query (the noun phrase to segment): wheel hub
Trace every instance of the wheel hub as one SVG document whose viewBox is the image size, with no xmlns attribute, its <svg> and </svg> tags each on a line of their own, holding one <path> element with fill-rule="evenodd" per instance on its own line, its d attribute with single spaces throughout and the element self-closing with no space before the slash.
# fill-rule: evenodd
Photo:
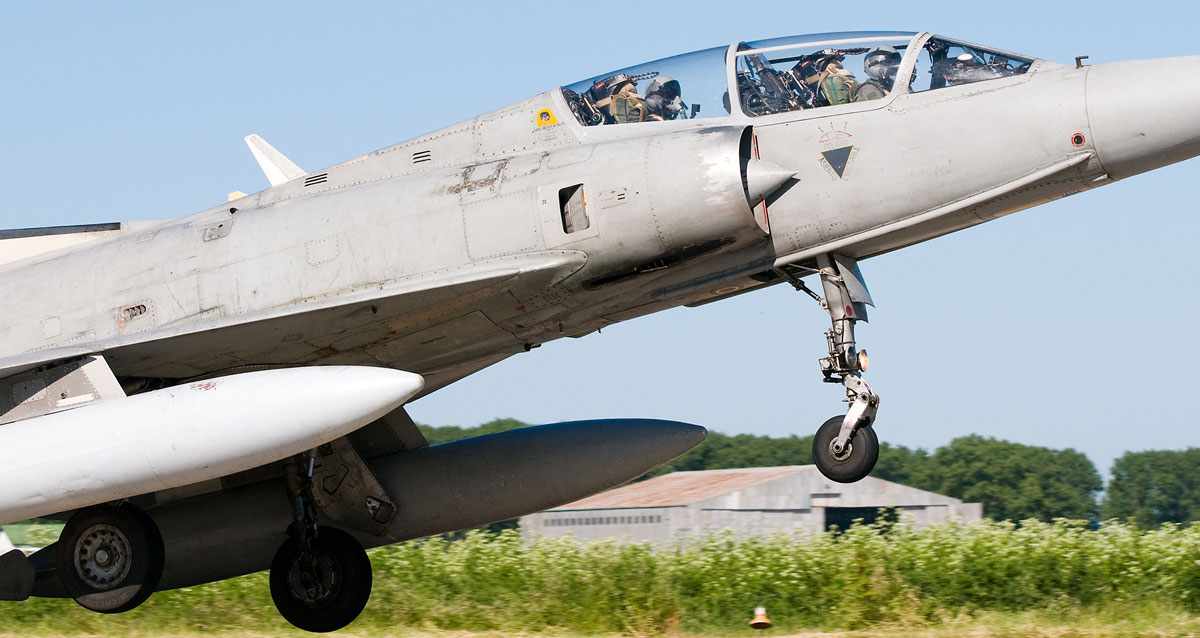
<svg viewBox="0 0 1200 638">
<path fill-rule="evenodd" d="M 853 444 L 849 441 L 847 441 L 846 445 L 839 450 L 837 444 L 837 439 L 835 438 L 829 442 L 829 449 L 830 455 L 835 461 L 844 462 L 852 456 L 853 452 Z"/>
<path fill-rule="evenodd" d="M 80 535 L 75 548 L 75 565 L 77 574 L 85 584 L 94 589 L 102 591 L 114 588 L 124 583 L 130 572 L 133 552 L 129 540 L 121 530 L 113 526 L 105 524 L 97 524 L 87 529 Z"/>
<path fill-rule="evenodd" d="M 336 594 L 342 580 L 339 568 L 335 561 L 325 555 L 301 556 L 293 563 L 288 580 L 292 595 L 298 600 L 310 606 L 317 606 Z"/>
</svg>

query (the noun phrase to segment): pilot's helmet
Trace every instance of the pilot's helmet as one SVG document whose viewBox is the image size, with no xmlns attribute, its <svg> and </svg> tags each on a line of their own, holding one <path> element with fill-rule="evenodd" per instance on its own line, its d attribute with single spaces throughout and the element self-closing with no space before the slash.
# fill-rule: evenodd
<svg viewBox="0 0 1200 638">
<path fill-rule="evenodd" d="M 681 96 L 681 87 L 679 82 L 669 76 L 663 75 L 658 75 L 648 86 L 646 92 L 648 96 L 654 94 L 660 94 L 669 99 Z"/>
<path fill-rule="evenodd" d="M 607 86 L 609 95 L 616 95 L 624 86 L 629 85 L 636 86 L 636 82 L 631 77 L 624 73 L 618 73 L 607 80 Z"/>
<path fill-rule="evenodd" d="M 679 119 L 686 107 L 682 100 L 680 83 L 669 76 L 659 75 L 647 86 L 645 100 L 653 112 L 667 120 Z"/>
<path fill-rule="evenodd" d="M 864 59 L 864 71 L 871 78 L 877 81 L 884 82 L 894 81 L 897 71 L 902 60 L 902 56 L 894 47 L 884 46 L 871 51 Z"/>
</svg>

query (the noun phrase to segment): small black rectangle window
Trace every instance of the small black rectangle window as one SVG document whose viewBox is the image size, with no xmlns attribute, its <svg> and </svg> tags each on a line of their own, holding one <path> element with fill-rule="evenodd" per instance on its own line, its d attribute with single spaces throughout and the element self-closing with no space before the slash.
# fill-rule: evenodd
<svg viewBox="0 0 1200 638">
<path fill-rule="evenodd" d="M 572 186 L 560 189 L 559 195 L 560 209 L 564 233 L 568 234 L 588 229 L 590 224 L 586 209 L 586 199 L 582 183 Z"/>
</svg>

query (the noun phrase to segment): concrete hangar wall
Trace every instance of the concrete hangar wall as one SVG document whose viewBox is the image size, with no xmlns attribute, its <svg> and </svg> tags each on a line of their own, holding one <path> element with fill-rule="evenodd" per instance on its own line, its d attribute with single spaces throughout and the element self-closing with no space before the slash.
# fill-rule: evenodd
<svg viewBox="0 0 1200 638">
<path fill-rule="evenodd" d="M 664 545 L 728 530 L 740 536 L 805 533 L 814 533 L 836 527 L 845 529 L 855 518 L 873 522 L 881 508 L 893 508 L 902 519 L 917 527 L 953 521 L 970 522 L 983 518 L 981 505 L 871 477 L 850 485 L 829 482 L 814 466 L 789 466 L 672 473 L 605 492 L 563 506 L 520 518 L 520 528 L 525 538 L 572 536 L 581 540 L 614 540 Z"/>
</svg>

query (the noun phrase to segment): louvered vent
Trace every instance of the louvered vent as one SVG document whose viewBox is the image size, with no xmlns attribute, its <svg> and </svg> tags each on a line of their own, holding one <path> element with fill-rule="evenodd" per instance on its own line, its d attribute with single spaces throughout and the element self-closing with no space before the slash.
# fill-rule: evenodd
<svg viewBox="0 0 1200 638">
<path fill-rule="evenodd" d="M 328 181 L 328 173 L 321 173 L 305 177 L 304 183 L 305 187 L 308 187 L 324 183 Z"/>
<path fill-rule="evenodd" d="M 412 155 L 412 165 L 428 162 L 432 160 L 432 153 L 428 150 L 414 152 Z"/>
</svg>

